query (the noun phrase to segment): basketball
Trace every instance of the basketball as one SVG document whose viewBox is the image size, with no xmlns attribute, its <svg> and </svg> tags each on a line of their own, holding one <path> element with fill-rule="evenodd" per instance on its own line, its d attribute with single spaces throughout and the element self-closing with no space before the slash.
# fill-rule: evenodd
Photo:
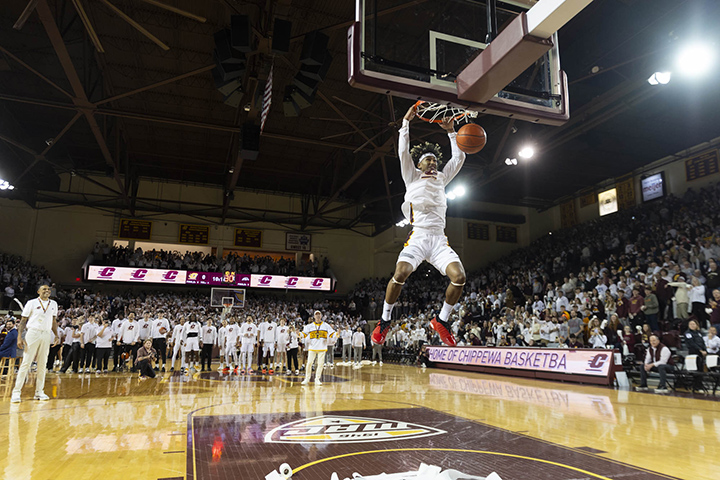
<svg viewBox="0 0 720 480">
<path fill-rule="evenodd" d="M 168 330 L 164 327 L 161 327 L 159 330 L 159 331 L 161 334 L 165 334 L 167 331 Z"/>
<path fill-rule="evenodd" d="M 459 129 L 456 139 L 459 149 L 468 154 L 475 154 L 482 150 L 486 143 L 487 138 L 486 133 L 482 127 L 473 123 L 468 123 Z"/>
</svg>

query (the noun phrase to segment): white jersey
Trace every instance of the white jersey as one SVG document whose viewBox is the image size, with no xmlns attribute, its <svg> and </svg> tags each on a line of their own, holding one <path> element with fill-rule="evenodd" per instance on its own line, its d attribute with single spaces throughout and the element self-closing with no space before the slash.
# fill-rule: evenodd
<svg viewBox="0 0 720 480">
<path fill-rule="evenodd" d="M 111 326 L 105 327 L 100 325 L 97 331 L 96 348 L 110 348 L 112 345 L 112 340 L 113 332 Z"/>
<path fill-rule="evenodd" d="M 255 324 L 248 322 L 244 322 L 241 326 L 239 330 L 239 334 L 241 339 L 242 346 L 247 346 L 256 344 L 256 339 L 258 332 L 258 328 Z"/>
<path fill-rule="evenodd" d="M 236 345 L 240 334 L 240 327 L 236 324 L 230 324 L 226 327 L 225 340 L 225 347 Z"/>
<path fill-rule="evenodd" d="M 38 297 L 26 302 L 22 312 L 22 317 L 28 318 L 26 325 L 27 330 L 52 331 L 52 322 L 58 313 L 58 304 L 53 300 L 43 301 Z"/>
<path fill-rule="evenodd" d="M 364 347 L 366 342 L 365 335 L 363 332 L 355 332 L 352 337 L 352 343 L 353 347 Z"/>
<path fill-rule="evenodd" d="M 164 318 L 159 318 L 154 320 L 152 324 L 152 338 L 155 339 L 167 338 L 168 333 L 170 330 L 170 326 L 168 320 Z M 161 333 L 160 330 L 161 328 L 165 328 L 165 333 Z"/>
<path fill-rule="evenodd" d="M 122 323 L 118 337 L 119 342 L 120 341 L 124 344 L 131 344 L 137 342 L 139 333 L 138 323 L 139 322 L 135 321 L 126 320 Z"/>
<path fill-rule="evenodd" d="M 353 332 L 348 328 L 342 330 L 341 334 L 342 342 L 343 346 L 351 344 Z"/>
<path fill-rule="evenodd" d="M 111 325 L 113 333 L 113 337 L 116 339 L 119 338 L 119 335 L 123 320 L 117 318 L 113 320 Z"/>
<path fill-rule="evenodd" d="M 172 333 L 171 340 L 173 344 L 178 344 L 182 339 L 182 337 L 183 325 L 179 324 L 177 324 L 174 328 Z"/>
<path fill-rule="evenodd" d="M 262 322 L 259 326 L 259 339 L 265 343 L 274 344 L 276 340 L 277 328 L 277 324 L 274 322 Z"/>
<path fill-rule="evenodd" d="M 276 343 L 279 350 L 285 351 L 287 345 L 289 340 L 289 326 L 278 326 L 277 328 Z"/>
<path fill-rule="evenodd" d="M 216 341 L 217 337 L 217 328 L 211 325 L 202 327 L 201 342 L 205 345 L 214 345 Z"/>
<path fill-rule="evenodd" d="M 406 186 L 406 191 L 402 211 L 406 219 L 415 227 L 438 230 L 444 230 L 446 223 L 447 200 L 445 194 L 445 188 L 459 172 L 465 160 L 465 154 L 457 147 L 456 133 L 448 134 L 450 141 L 452 156 L 445 166 L 442 171 L 433 171 L 423 172 L 416 168 L 409 151 L 410 142 L 409 127 L 409 121 L 403 119 L 403 125 L 399 132 L 399 140 L 398 149 L 401 166 L 402 177 Z"/>
<path fill-rule="evenodd" d="M 221 348 L 224 344 L 225 336 L 226 336 L 226 332 L 227 326 L 223 326 L 218 329 L 218 333 L 216 345 L 220 346 Z"/>
<path fill-rule="evenodd" d="M 82 343 L 85 344 L 90 343 L 94 343 L 97 333 L 97 325 L 93 323 L 88 322 L 81 326 L 82 339 Z"/>
<path fill-rule="evenodd" d="M 144 340 L 151 337 L 152 329 L 152 325 L 153 321 L 149 318 L 145 318 L 135 321 L 139 323 L 139 339 Z"/>
<path fill-rule="evenodd" d="M 201 330 L 201 326 L 199 322 L 195 321 L 187 321 L 183 327 L 182 336 L 183 341 L 187 342 L 187 338 L 197 338 L 199 335 Z"/>
</svg>

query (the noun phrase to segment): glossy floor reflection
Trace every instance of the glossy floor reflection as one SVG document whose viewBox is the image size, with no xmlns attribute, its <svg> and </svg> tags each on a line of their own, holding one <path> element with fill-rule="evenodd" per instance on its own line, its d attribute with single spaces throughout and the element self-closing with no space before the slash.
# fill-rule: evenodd
<svg viewBox="0 0 720 480">
<path fill-rule="evenodd" d="M 297 376 L 244 379 L 222 379 L 214 373 L 189 377 L 167 374 L 162 378 L 142 381 L 128 374 L 47 376 L 46 391 L 53 399 L 42 404 L 28 398 L 33 389 L 26 387 L 22 404 L 10 404 L 8 391 L 0 403 L 0 432 L 5 432 L 0 449 L 0 479 L 93 479 L 232 478 L 263 479 L 269 464 L 274 468 L 287 461 L 295 468 L 317 462 L 297 473 L 292 479 L 329 479 L 327 472 L 336 471 L 350 477 L 349 467 L 370 475 L 385 465 L 385 471 L 406 471 L 416 461 L 453 463 L 445 468 L 506 468 L 511 459 L 516 468 L 502 478 L 663 478 L 662 474 L 672 477 L 699 479 L 718 478 L 720 451 L 720 402 L 619 391 L 605 388 L 401 366 L 387 365 L 354 369 L 338 366 L 330 373 L 340 381 L 302 387 Z M 412 436 L 401 440 L 351 444 L 344 450 L 324 438 L 348 440 L 347 432 L 384 430 Z M 277 430 L 285 424 L 325 415 L 324 426 Z M 284 443 L 290 436 L 309 435 L 327 436 L 313 442 L 304 437 L 300 445 Z M 422 429 L 444 430 L 448 435 L 426 436 Z M 344 462 L 331 458 L 346 451 L 354 454 Z M 422 451 L 423 445 L 451 449 L 447 451 Z M 377 459 L 372 450 L 394 450 Z M 347 428 L 353 420 L 366 426 Z M 365 417 L 384 420 L 371 425 Z M 459 448 L 486 453 L 456 452 Z"/>
</svg>

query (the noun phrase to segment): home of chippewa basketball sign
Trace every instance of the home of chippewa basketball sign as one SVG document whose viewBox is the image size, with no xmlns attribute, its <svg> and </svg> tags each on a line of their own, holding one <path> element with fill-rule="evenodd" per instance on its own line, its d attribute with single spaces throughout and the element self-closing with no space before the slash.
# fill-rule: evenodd
<svg viewBox="0 0 720 480">
<path fill-rule="evenodd" d="M 405 440 L 448 433 L 442 430 L 417 424 L 390 420 L 359 417 L 331 416 L 319 416 L 293 422 L 277 427 L 266 434 L 265 443 L 354 443 Z"/>
</svg>

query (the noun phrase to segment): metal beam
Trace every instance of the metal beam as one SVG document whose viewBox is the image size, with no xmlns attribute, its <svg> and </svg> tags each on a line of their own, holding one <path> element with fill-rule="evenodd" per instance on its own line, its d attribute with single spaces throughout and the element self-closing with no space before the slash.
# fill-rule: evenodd
<svg viewBox="0 0 720 480">
<path fill-rule="evenodd" d="M 93 114 L 94 108 L 88 99 L 76 70 L 54 18 L 46 0 L 39 0 L 37 6 L 37 12 L 51 42 L 73 91 L 75 95 L 73 102 L 84 115 L 108 165 L 113 168 L 113 176 L 125 200 L 129 202 L 124 185 L 119 176 L 118 166 L 113 160 L 101 130 Z"/>
<path fill-rule="evenodd" d="M 29 1 L 25 8 L 16 22 L 12 27 L 17 30 L 21 30 L 28 19 L 32 12 L 36 7 L 38 0 L 29 0 Z"/>
<path fill-rule="evenodd" d="M 67 97 L 72 99 L 74 97 L 69 93 L 42 74 L 27 64 L 12 53 L 6 49 L 0 46 L 0 51 L 31 72 Z"/>
<path fill-rule="evenodd" d="M 171 83 L 212 70 L 215 65 L 213 64 L 189 72 L 149 85 L 127 92 L 120 94 L 98 101 L 93 105 L 97 106 L 123 98 Z"/>
</svg>

